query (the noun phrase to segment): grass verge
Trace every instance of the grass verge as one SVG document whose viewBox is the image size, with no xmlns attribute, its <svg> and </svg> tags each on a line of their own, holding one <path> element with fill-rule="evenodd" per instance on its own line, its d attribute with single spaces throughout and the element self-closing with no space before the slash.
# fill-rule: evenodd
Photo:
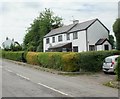
<svg viewBox="0 0 120 99">
<path fill-rule="evenodd" d="M 120 82 L 116 80 L 111 80 L 113 81 L 110 81 L 103 83 L 103 85 L 114 88 L 120 89 Z"/>
</svg>

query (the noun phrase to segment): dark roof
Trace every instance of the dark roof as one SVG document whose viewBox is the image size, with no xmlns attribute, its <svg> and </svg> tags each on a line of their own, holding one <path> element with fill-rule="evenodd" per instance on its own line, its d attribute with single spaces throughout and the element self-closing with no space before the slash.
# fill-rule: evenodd
<svg viewBox="0 0 120 99">
<path fill-rule="evenodd" d="M 70 29 L 74 27 L 76 24 L 71 24 L 66 26 L 65 26 L 51 30 L 49 33 L 44 36 L 45 37 L 51 36 L 54 35 L 63 33 L 67 33 Z"/>
<path fill-rule="evenodd" d="M 69 31 L 69 33 L 72 32 L 78 31 L 85 30 L 97 20 L 98 19 L 95 19 L 87 21 L 80 23 L 79 23 L 73 28 Z"/>
<path fill-rule="evenodd" d="M 101 45 L 106 41 L 108 41 L 110 43 L 108 39 L 106 38 L 102 38 L 98 40 L 95 44 L 96 45 Z"/>
<path fill-rule="evenodd" d="M 50 49 L 53 48 L 59 48 L 64 46 L 68 44 L 71 44 L 69 43 L 61 43 L 56 45 L 55 45 L 51 47 L 49 47 Z"/>
<path fill-rule="evenodd" d="M 49 33 L 44 36 L 45 37 L 53 36 L 53 35 L 65 33 L 71 33 L 72 32 L 85 30 L 91 26 L 95 21 L 99 21 L 104 28 L 109 32 L 109 31 L 97 18 L 92 20 L 91 20 L 80 23 L 73 24 L 65 26 L 55 29 L 51 30 Z"/>
</svg>

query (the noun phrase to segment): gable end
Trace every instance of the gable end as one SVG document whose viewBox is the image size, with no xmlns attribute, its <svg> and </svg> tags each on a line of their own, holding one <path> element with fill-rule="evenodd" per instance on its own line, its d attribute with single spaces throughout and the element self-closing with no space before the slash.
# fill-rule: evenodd
<svg viewBox="0 0 120 99">
<path fill-rule="evenodd" d="M 97 18 L 94 22 L 89 25 L 86 29 L 87 29 L 93 24 L 97 21 L 108 31 L 108 35 L 109 33 L 110 32 L 104 24 L 98 19 Z"/>
</svg>

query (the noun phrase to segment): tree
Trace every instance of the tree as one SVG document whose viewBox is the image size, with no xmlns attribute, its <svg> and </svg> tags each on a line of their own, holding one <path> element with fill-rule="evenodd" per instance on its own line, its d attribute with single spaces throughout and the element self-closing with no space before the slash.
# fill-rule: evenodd
<svg viewBox="0 0 120 99">
<path fill-rule="evenodd" d="M 43 37 L 53 29 L 57 28 L 62 26 L 62 18 L 58 17 L 59 16 L 54 16 L 54 14 L 50 9 L 46 9 L 45 7 L 45 11 L 41 12 L 39 16 L 39 17 L 36 18 L 31 25 L 27 30 L 27 34 L 25 35 L 24 42 L 24 48 L 28 50 L 28 48 L 33 49 L 35 50 L 33 51 L 43 51 Z"/>
<path fill-rule="evenodd" d="M 109 40 L 112 45 L 112 49 L 116 48 L 115 47 L 115 43 L 113 35 L 109 35 Z"/>
<path fill-rule="evenodd" d="M 14 44 L 11 44 L 10 49 L 10 51 L 21 51 L 22 49 L 21 45 L 17 42 L 14 42 Z"/>
<path fill-rule="evenodd" d="M 117 50 L 120 50 L 120 18 L 116 19 L 116 20 L 113 25 L 113 32 L 115 33 L 116 41 L 116 46 Z"/>
</svg>

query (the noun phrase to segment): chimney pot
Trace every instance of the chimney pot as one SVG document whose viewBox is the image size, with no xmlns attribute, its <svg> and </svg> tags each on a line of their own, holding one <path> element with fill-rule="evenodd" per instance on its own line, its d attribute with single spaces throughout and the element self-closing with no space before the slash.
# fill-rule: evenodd
<svg viewBox="0 0 120 99">
<path fill-rule="evenodd" d="M 73 24 L 75 24 L 79 23 L 79 20 L 73 20 Z"/>
</svg>

